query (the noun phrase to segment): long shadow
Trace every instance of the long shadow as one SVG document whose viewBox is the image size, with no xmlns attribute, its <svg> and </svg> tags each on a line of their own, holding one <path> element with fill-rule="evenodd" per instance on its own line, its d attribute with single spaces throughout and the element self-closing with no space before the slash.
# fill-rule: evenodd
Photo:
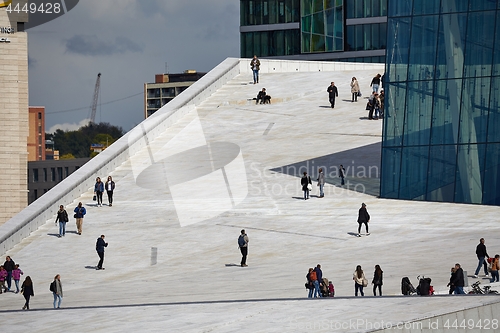
<svg viewBox="0 0 500 333">
<path fill-rule="evenodd" d="M 372 144 L 328 155 L 321 156 L 291 164 L 271 169 L 271 171 L 301 178 L 305 170 L 314 182 L 318 177 L 320 167 L 322 167 L 325 175 L 325 182 L 330 185 L 339 186 L 341 182 L 339 175 L 339 165 L 342 164 L 345 169 L 345 186 L 342 188 L 374 196 L 379 196 L 380 178 L 381 142 Z M 325 187 L 325 193 L 328 194 L 328 191 L 335 191 L 335 187 Z"/>
</svg>

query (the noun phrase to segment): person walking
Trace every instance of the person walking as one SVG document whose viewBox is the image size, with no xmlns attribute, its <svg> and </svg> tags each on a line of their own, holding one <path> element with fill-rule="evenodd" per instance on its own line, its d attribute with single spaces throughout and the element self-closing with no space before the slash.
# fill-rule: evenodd
<svg viewBox="0 0 500 333">
<path fill-rule="evenodd" d="M 29 310 L 29 305 L 30 299 L 33 295 L 34 298 L 34 290 L 32 281 L 30 277 L 31 276 L 27 276 L 23 282 L 21 288 L 21 293 L 24 297 L 25 299 L 25 303 L 22 309 L 25 310 Z"/>
<path fill-rule="evenodd" d="M 360 292 L 361 296 L 364 296 L 364 292 L 363 289 L 366 284 L 366 279 L 363 270 L 362 270 L 360 265 L 359 264 L 353 274 L 353 279 L 355 283 L 355 296 L 358 296 L 358 291 Z"/>
<path fill-rule="evenodd" d="M 370 220 L 370 216 L 368 212 L 367 213 L 366 204 L 364 203 L 362 203 L 362 205 L 358 212 L 358 221 L 357 219 L 358 225 L 358 232 L 357 236 L 360 237 L 361 237 L 360 231 L 361 231 L 362 224 L 365 224 L 366 230 L 366 235 L 370 235 L 368 228 L 368 224 Z"/>
<path fill-rule="evenodd" d="M 370 87 L 372 87 L 372 91 L 378 93 L 378 90 L 380 86 L 381 79 L 381 75 L 379 74 L 377 74 L 372 80 L 370 84 Z"/>
<path fill-rule="evenodd" d="M 352 102 L 357 102 L 357 99 L 360 91 L 359 84 L 356 78 L 357 77 L 352 77 L 352 80 L 350 84 L 352 97 Z"/>
<path fill-rule="evenodd" d="M 63 205 L 60 205 L 55 222 L 56 225 L 58 221 L 59 223 L 59 232 L 58 236 L 59 238 L 63 236 L 65 236 L 66 223 L 69 221 L 69 218 L 67 213 Z"/>
<path fill-rule="evenodd" d="M 94 195 L 96 195 L 97 203 L 97 207 L 102 207 L 102 202 L 104 189 L 104 185 L 101 180 L 100 177 L 97 177 L 94 189 Z"/>
<path fill-rule="evenodd" d="M 373 293 L 375 297 L 376 295 L 376 290 L 378 287 L 379 292 L 379 296 L 382 296 L 383 275 L 383 271 L 381 269 L 379 265 L 375 265 L 375 267 L 374 276 L 372 281 L 373 287 Z"/>
<path fill-rule="evenodd" d="M 453 283 L 455 279 L 456 274 L 455 267 L 452 267 L 451 270 L 450 275 L 450 279 L 448 284 L 447 285 L 450 289 L 449 288 L 449 293 L 450 295 L 453 294 L 455 287 L 453 284 Z"/>
<path fill-rule="evenodd" d="M 486 277 L 488 276 L 487 263 L 485 259 L 486 258 L 490 258 L 487 252 L 485 244 L 485 239 L 481 238 L 479 243 L 476 248 L 476 254 L 479 262 L 477 267 L 475 271 L 474 277 L 478 279 L 478 274 L 481 268 L 481 266 L 484 266 L 484 273 Z"/>
<path fill-rule="evenodd" d="M 76 219 L 77 232 L 80 236 L 82 232 L 83 219 L 86 214 L 86 210 L 81 201 L 78 205 L 74 210 L 75 215 L 74 216 Z"/>
<path fill-rule="evenodd" d="M 242 229 L 240 235 L 238 239 L 238 244 L 240 251 L 242 255 L 241 264 L 240 262 L 241 267 L 247 267 L 246 261 L 248 253 L 248 245 L 249 239 L 244 229 Z"/>
<path fill-rule="evenodd" d="M 344 186 L 345 184 L 345 169 L 342 164 L 341 166 L 340 164 L 339 171 L 339 176 L 341 179 L 341 186 Z"/>
<path fill-rule="evenodd" d="M 104 259 L 104 255 L 105 247 L 109 246 L 108 245 L 108 243 L 104 241 L 105 235 L 101 235 L 100 238 L 97 239 L 96 246 L 96 250 L 98 255 L 100 259 L 96 268 L 96 270 L 104 270 L 104 268 L 102 267 Z"/>
<path fill-rule="evenodd" d="M 260 62 L 256 55 L 254 55 L 253 58 L 250 63 L 250 66 L 253 72 L 253 78 L 254 84 L 259 83 L 259 78 Z"/>
<path fill-rule="evenodd" d="M 322 298 L 321 288 L 320 290 L 320 288 L 323 283 L 323 280 L 321 266 L 320 264 L 316 264 L 318 265 L 314 268 L 314 272 L 316 273 L 316 280 L 314 283 L 314 289 L 315 287 L 314 294 L 314 298 L 318 298 L 316 297 Z"/>
<path fill-rule="evenodd" d="M 115 188 L 115 182 L 113 181 L 111 176 L 108 176 L 105 186 L 108 198 L 109 207 L 111 207 L 113 202 L 113 192 Z"/>
<path fill-rule="evenodd" d="M 464 285 L 465 285 L 464 281 L 464 277 L 463 270 L 460 264 L 456 262 L 455 267 L 455 275 L 452 284 L 454 287 L 454 294 L 465 294 L 463 290 Z"/>
<path fill-rule="evenodd" d="M 54 277 L 54 280 L 51 285 L 51 290 L 53 294 L 54 299 L 53 304 L 54 309 L 59 308 L 60 308 L 62 301 L 63 295 L 62 284 L 60 280 L 60 276 L 59 274 Z M 57 308 L 56 306 L 57 303 Z"/>
<path fill-rule="evenodd" d="M 497 282 L 499 282 L 499 276 L 500 262 L 499 264 L 500 255 L 496 254 L 491 264 L 491 276 L 490 283 Z"/>
<path fill-rule="evenodd" d="M 309 196 L 310 188 L 312 188 L 312 184 L 311 178 L 306 174 L 308 173 L 304 171 L 303 173 L 303 177 L 301 179 L 302 190 L 304 191 L 304 200 L 305 200 L 309 199 L 310 195 Z M 309 186 L 310 184 L 311 186 Z"/>
<path fill-rule="evenodd" d="M 335 104 L 335 98 L 338 97 L 338 90 L 334 83 L 332 81 L 330 86 L 328 86 L 327 91 L 329 94 L 329 101 L 331 105 L 331 108 L 334 108 Z"/>
<path fill-rule="evenodd" d="M 6 261 L 5 261 L 3 266 L 7 273 L 5 280 L 7 283 L 7 291 L 9 291 L 11 290 L 12 276 L 12 272 L 15 268 L 15 263 L 11 258 L 10 256 L 6 256 Z"/>
<path fill-rule="evenodd" d="M 16 294 L 19 293 L 19 283 L 21 275 L 23 275 L 24 274 L 22 270 L 20 269 L 18 264 L 16 264 L 14 269 L 12 272 L 12 276 L 14 280 L 16 288 Z"/>
<path fill-rule="evenodd" d="M 323 172 L 323 168 L 320 168 L 319 171 L 318 180 L 317 178 L 319 188 L 320 190 L 320 194 L 319 198 L 323 198 L 324 196 L 324 191 L 325 177 Z"/>
</svg>

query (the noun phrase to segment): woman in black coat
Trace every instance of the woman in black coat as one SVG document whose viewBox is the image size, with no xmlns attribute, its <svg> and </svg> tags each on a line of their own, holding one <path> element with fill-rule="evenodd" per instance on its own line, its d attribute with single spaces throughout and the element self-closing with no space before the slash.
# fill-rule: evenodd
<svg viewBox="0 0 500 333">
<path fill-rule="evenodd" d="M 313 185 L 312 184 L 311 178 L 306 174 L 308 173 L 304 171 L 303 173 L 303 177 L 301 179 L 302 190 L 304 191 L 304 200 L 310 199 L 309 198 L 309 191 L 308 186 L 309 184 Z"/>
<path fill-rule="evenodd" d="M 27 276 L 24 281 L 22 285 L 21 292 L 23 295 L 26 301 L 25 304 L 22 309 L 24 310 L 27 309 L 29 310 L 29 305 L 30 297 L 33 296 L 34 296 L 33 284 L 31 279 L 30 276 Z"/>
<path fill-rule="evenodd" d="M 382 292 L 381 290 L 383 283 L 383 272 L 380 267 L 379 265 L 375 265 L 374 277 L 372 281 L 373 285 L 373 293 L 375 297 L 376 295 L 376 291 L 377 287 L 379 291 L 379 296 L 382 296 Z"/>
</svg>

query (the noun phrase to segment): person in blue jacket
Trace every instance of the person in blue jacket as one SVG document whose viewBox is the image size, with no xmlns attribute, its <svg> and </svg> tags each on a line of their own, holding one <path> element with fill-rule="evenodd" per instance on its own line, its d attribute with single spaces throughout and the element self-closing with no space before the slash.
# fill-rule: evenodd
<svg viewBox="0 0 500 333">
<path fill-rule="evenodd" d="M 94 189 L 94 194 L 96 195 L 97 203 L 98 208 L 99 206 L 102 207 L 102 203 L 104 188 L 104 184 L 101 180 L 100 177 L 97 177 Z"/>
<path fill-rule="evenodd" d="M 86 210 L 81 201 L 78 205 L 74 210 L 75 215 L 74 216 L 76 219 L 77 232 L 80 236 L 82 232 L 82 229 L 83 219 L 86 213 Z"/>
</svg>

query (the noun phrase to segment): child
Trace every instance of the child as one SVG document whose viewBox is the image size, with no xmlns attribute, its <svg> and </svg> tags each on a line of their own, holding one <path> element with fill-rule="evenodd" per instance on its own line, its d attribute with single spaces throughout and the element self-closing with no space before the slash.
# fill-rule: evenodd
<svg viewBox="0 0 500 333">
<path fill-rule="evenodd" d="M 16 264 L 14 269 L 12 272 L 12 276 L 14 280 L 16 288 L 16 294 L 19 293 L 19 286 L 20 276 L 23 275 L 23 271 L 20 269 L 18 264 Z"/>
<path fill-rule="evenodd" d="M 1 295 L 4 290 L 5 293 L 7 291 L 7 287 L 5 285 L 5 280 L 7 276 L 7 272 L 2 265 L 1 267 L 0 265 L 0 293 Z M 3 291 L 1 290 L 3 289 Z"/>
<path fill-rule="evenodd" d="M 332 281 L 329 281 L 328 289 L 329 291 L 329 297 L 334 297 L 335 293 L 334 285 L 333 285 Z"/>
</svg>

